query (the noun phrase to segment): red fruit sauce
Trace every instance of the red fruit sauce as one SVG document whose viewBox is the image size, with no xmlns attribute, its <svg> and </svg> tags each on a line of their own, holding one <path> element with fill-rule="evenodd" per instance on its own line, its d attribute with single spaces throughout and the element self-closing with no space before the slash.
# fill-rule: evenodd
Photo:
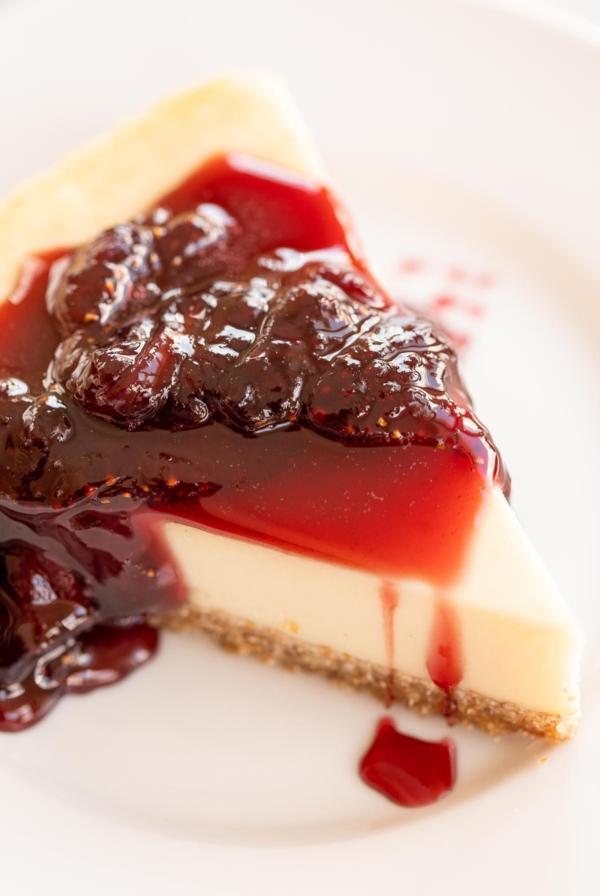
<svg viewBox="0 0 600 896">
<path fill-rule="evenodd" d="M 424 807 L 441 799 L 452 790 L 456 775 L 456 761 L 454 743 L 448 739 L 437 742 L 427 742 L 398 732 L 391 718 L 384 717 L 379 722 L 374 741 L 360 763 L 360 776 L 367 785 L 377 790 L 394 802 L 406 807 Z"/>
<path fill-rule="evenodd" d="M 457 372 L 455 352 L 434 325 L 389 300 L 351 245 L 336 202 L 327 190 L 304 178 L 238 155 L 212 160 L 148 212 L 102 233 L 88 245 L 29 259 L 17 289 L 0 308 L 0 730 L 21 730 L 41 718 L 61 695 L 117 681 L 154 654 L 158 637 L 146 620 L 181 607 L 186 595 L 159 534 L 161 520 L 174 518 L 369 570 L 381 576 L 388 662 L 393 663 L 393 615 L 398 596 L 386 580 L 402 575 L 424 578 L 440 589 L 457 575 L 487 480 L 504 476 L 489 434 L 476 418 Z M 453 664 L 437 683 L 450 689 L 459 681 Z"/>
</svg>

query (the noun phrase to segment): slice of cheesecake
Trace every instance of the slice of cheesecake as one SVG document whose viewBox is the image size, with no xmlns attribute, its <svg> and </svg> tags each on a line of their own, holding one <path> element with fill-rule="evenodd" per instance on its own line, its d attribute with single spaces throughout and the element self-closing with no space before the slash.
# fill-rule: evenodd
<svg viewBox="0 0 600 896">
<path fill-rule="evenodd" d="M 433 325 L 392 304 L 367 267 L 344 213 L 325 185 L 325 175 L 287 96 L 270 77 L 224 79 L 163 102 L 144 117 L 67 157 L 46 175 L 24 186 L 0 210 L 0 294 L 10 298 L 0 322 L 10 336 L 0 341 L 0 411 L 4 416 L 0 535 L 4 559 L 0 614 L 0 702 L 7 728 L 23 727 L 44 713 L 50 694 L 83 689 L 118 678 L 152 652 L 134 639 L 130 665 L 116 662 L 117 646 L 147 618 L 175 628 L 197 627 L 242 652 L 334 677 L 425 712 L 440 712 L 493 733 L 516 730 L 557 739 L 569 738 L 578 728 L 580 637 L 576 624 L 506 502 L 507 479 L 489 433 L 476 417 L 458 374 L 455 353 Z M 28 342 L 17 334 L 34 319 L 40 335 L 39 358 L 23 360 Z"/>
</svg>

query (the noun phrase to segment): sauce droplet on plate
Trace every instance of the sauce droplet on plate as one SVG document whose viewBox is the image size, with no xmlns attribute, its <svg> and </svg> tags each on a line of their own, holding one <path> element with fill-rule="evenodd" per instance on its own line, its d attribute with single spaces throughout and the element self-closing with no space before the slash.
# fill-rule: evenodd
<svg viewBox="0 0 600 896">
<path fill-rule="evenodd" d="M 378 791 L 392 801 L 402 806 L 412 808 L 427 806 L 445 797 L 453 788 L 456 776 L 456 759 L 454 742 L 447 738 L 437 742 L 424 741 L 397 731 L 390 716 L 380 719 L 374 740 L 361 761 L 359 770 L 362 780 L 370 787 Z"/>
</svg>

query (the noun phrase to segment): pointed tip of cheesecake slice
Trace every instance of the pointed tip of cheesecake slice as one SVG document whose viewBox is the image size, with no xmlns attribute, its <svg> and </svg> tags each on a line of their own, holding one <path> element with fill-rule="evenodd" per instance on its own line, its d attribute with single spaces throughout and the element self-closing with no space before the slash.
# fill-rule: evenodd
<svg viewBox="0 0 600 896">
<path fill-rule="evenodd" d="M 498 701 L 512 703 L 554 719 L 554 737 L 569 737 L 576 731 L 580 715 L 579 692 L 579 673 L 583 640 L 581 631 L 571 611 L 500 490 L 493 488 L 483 506 L 461 577 L 451 596 L 460 618 L 466 662 L 461 687 L 489 695 Z"/>
<path fill-rule="evenodd" d="M 103 229 L 134 216 L 172 189 L 212 156 L 238 151 L 274 163 L 325 182 L 325 171 L 298 112 L 284 85 L 274 76 L 263 73 L 230 74 L 161 100 L 148 111 L 67 154 L 45 173 L 26 182 L 0 206 L 0 296 L 6 297 L 13 288 L 25 258 L 31 254 L 79 244 L 91 238 Z M 107 189 L 107 184 L 119 184 L 118 190 Z"/>
</svg>

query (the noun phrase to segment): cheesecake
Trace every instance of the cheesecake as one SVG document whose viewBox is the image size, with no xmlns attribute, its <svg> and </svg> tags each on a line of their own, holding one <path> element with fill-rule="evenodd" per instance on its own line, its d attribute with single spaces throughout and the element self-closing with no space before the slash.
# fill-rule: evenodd
<svg viewBox="0 0 600 896">
<path fill-rule="evenodd" d="M 456 352 L 435 324 L 391 300 L 368 266 L 358 239 L 291 102 L 277 81 L 255 75 L 222 79 L 163 101 L 144 116 L 63 158 L 52 170 L 24 185 L 0 207 L 0 542 L 0 730 L 19 730 L 39 720 L 62 695 L 116 682 L 155 654 L 159 627 L 204 631 L 229 648 L 290 668 L 312 671 L 425 713 L 436 713 L 495 734 L 517 730 L 559 741 L 578 729 L 581 637 L 575 620 L 509 506 L 509 478 L 490 433 L 476 415 L 460 376 Z"/>
</svg>

